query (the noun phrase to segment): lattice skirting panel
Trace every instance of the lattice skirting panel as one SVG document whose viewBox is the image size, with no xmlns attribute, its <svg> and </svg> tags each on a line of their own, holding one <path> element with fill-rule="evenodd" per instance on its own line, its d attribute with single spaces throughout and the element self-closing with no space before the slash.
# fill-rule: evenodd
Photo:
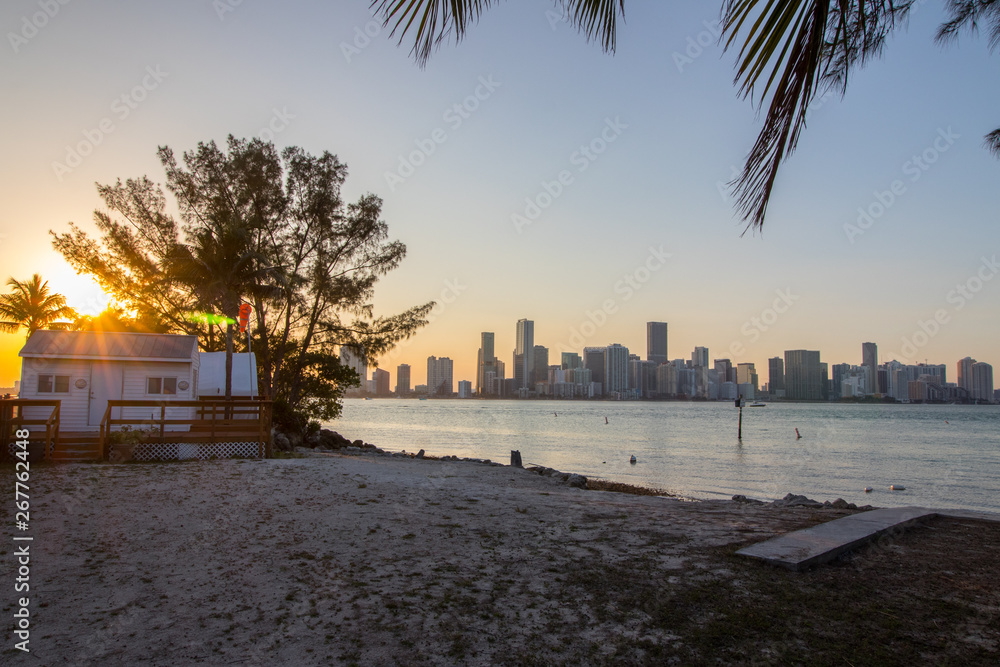
<svg viewBox="0 0 1000 667">
<path fill-rule="evenodd" d="M 132 455 L 132 461 L 168 461 L 197 459 L 201 460 L 227 458 L 260 458 L 260 444 L 256 442 L 228 442 L 226 443 L 200 444 L 180 443 L 143 443 L 135 446 Z"/>
</svg>

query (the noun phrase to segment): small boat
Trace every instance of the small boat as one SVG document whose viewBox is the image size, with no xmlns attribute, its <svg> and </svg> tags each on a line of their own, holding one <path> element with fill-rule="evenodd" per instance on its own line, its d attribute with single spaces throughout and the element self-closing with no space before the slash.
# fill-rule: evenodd
<svg viewBox="0 0 1000 667">
<path fill-rule="evenodd" d="M 866 486 L 864 490 L 865 493 L 870 493 L 873 491 L 873 487 L 869 486 Z"/>
<path fill-rule="evenodd" d="M 767 404 L 759 401 L 754 401 L 756 402 L 751 403 L 749 407 L 753 408 L 756 407 L 767 407 Z"/>
<path fill-rule="evenodd" d="M 636 464 L 637 460 L 635 456 L 633 454 L 630 458 L 630 463 L 632 464 Z"/>
<path fill-rule="evenodd" d="M 905 486 L 899 485 L 890 485 L 890 490 L 896 491 L 900 491 L 905 490 Z"/>
</svg>

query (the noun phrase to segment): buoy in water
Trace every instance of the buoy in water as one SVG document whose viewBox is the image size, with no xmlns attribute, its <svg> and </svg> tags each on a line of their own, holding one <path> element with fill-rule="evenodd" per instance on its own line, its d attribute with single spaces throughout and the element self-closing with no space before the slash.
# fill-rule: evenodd
<svg viewBox="0 0 1000 667">
<path fill-rule="evenodd" d="M 802 436 L 800 434 L 798 429 L 796 428 L 795 427 L 795 431 L 797 439 L 801 439 Z"/>
<path fill-rule="evenodd" d="M 899 485 L 890 485 L 890 490 L 896 491 L 900 491 L 905 490 L 905 486 Z"/>
<path fill-rule="evenodd" d="M 633 454 L 630 458 L 630 462 L 631 464 L 635 464 L 637 461 L 636 457 Z"/>
<path fill-rule="evenodd" d="M 873 491 L 873 487 L 867 486 L 866 486 L 864 490 L 865 493 L 870 493 Z"/>
<path fill-rule="evenodd" d="M 610 423 L 608 421 L 608 419 L 609 418 L 605 417 L 605 424 L 606 424 Z"/>
</svg>

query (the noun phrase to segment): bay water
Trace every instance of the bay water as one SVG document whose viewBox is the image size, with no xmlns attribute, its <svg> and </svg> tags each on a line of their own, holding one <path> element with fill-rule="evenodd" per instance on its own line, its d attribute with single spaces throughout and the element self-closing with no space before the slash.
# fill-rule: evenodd
<svg viewBox="0 0 1000 667">
<path fill-rule="evenodd" d="M 510 450 L 519 450 L 525 465 L 541 465 L 567 472 L 656 488 L 693 499 L 728 498 L 737 493 L 763 500 L 775 500 L 790 492 L 823 501 L 843 498 L 850 502 L 886 507 L 910 505 L 1000 511 L 1000 406 L 791 403 L 771 402 L 764 407 L 743 409 L 742 440 L 737 439 L 738 411 L 731 402 L 618 402 L 482 400 L 346 399 L 341 419 L 325 425 L 351 439 L 362 439 L 386 450 L 480 458 L 509 463 Z M 889 490 L 892 485 L 906 487 L 903 491 Z"/>
</svg>

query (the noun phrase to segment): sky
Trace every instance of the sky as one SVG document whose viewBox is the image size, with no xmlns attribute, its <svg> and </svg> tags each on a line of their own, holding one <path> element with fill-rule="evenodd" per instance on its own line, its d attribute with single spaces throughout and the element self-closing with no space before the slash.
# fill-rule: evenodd
<svg viewBox="0 0 1000 667">
<path fill-rule="evenodd" d="M 613 57 L 580 36 L 546 0 L 504 3 L 489 11 L 460 44 L 445 43 L 423 70 L 372 16 L 367 0 L 264 2 L 257 0 L 179 0 L 169 3 L 96 1 L 9 0 L 0 7 L 0 84 L 7 93 L 0 143 L 0 280 L 40 273 L 80 311 L 96 315 L 108 300 L 92 280 L 78 276 L 52 248 L 48 231 L 65 232 L 71 220 L 89 231 L 99 200 L 94 186 L 145 175 L 162 183 L 157 146 L 189 151 L 200 141 L 259 136 L 317 154 L 328 149 L 350 167 L 344 193 L 349 201 L 369 192 L 382 196 L 390 236 L 407 244 L 407 259 L 376 288 L 375 312 L 388 315 L 434 299 L 431 323 L 379 362 L 395 378 L 397 363 L 413 366 L 413 384 L 424 382 L 428 355 L 452 357 L 457 380 L 473 380 L 481 331 L 495 332 L 497 354 L 510 366 L 518 318 L 535 321 L 535 342 L 557 352 L 618 343 L 645 357 L 645 322 L 668 321 L 670 358 L 689 358 L 695 346 L 708 346 L 710 358 L 755 363 L 764 382 L 768 359 L 788 349 L 819 349 L 824 363 L 861 363 L 861 342 L 877 342 L 880 361 L 945 363 L 953 383 L 957 360 L 968 355 L 1000 369 L 999 163 L 982 146 L 982 136 L 1000 125 L 999 57 L 979 34 L 942 47 L 932 41 L 943 3 L 923 1 L 876 61 L 855 73 L 843 98 L 834 93 L 815 104 L 799 146 L 779 176 L 763 233 L 745 233 L 726 188 L 758 134 L 759 113 L 732 85 L 735 54 L 718 47 L 718 2 L 629 3 Z M 19 378 L 23 333 L 0 335 L 0 387 Z"/>
</svg>

